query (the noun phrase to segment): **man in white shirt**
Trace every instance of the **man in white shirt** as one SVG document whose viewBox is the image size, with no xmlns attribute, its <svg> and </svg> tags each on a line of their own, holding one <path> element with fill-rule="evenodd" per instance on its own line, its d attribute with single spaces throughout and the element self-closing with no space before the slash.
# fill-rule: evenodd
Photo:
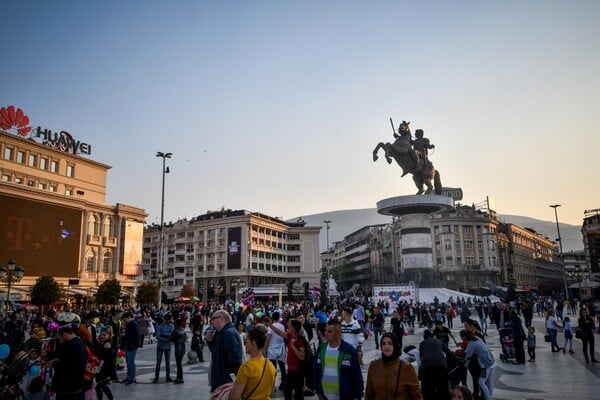
<svg viewBox="0 0 600 400">
<path fill-rule="evenodd" d="M 348 343 L 354 347 L 357 351 L 360 364 L 362 364 L 362 345 L 364 341 L 364 337 L 362 329 L 358 321 L 353 318 L 352 308 L 348 307 L 344 307 L 342 311 L 342 321 L 341 326 L 342 336 L 342 340 Z"/>
<path fill-rule="evenodd" d="M 287 375 L 286 366 L 286 361 L 287 355 L 283 337 L 282 337 L 273 331 L 272 326 L 276 327 L 280 331 L 285 331 L 284 325 L 280 323 L 280 313 L 275 311 L 272 315 L 272 319 L 264 318 L 263 322 L 267 325 L 268 329 L 267 340 L 264 347 L 267 349 L 267 357 L 273 364 L 276 369 L 278 364 L 281 372 L 281 382 L 279 387 L 280 391 L 284 388 Z"/>
</svg>

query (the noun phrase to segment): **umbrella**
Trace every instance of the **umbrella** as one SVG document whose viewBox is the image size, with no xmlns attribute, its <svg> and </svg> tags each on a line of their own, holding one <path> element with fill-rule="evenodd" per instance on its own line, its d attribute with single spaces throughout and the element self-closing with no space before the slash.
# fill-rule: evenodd
<svg viewBox="0 0 600 400">
<path fill-rule="evenodd" d="M 191 299 L 188 297 L 184 296 L 180 296 L 174 299 L 177 302 L 189 302 Z"/>
</svg>

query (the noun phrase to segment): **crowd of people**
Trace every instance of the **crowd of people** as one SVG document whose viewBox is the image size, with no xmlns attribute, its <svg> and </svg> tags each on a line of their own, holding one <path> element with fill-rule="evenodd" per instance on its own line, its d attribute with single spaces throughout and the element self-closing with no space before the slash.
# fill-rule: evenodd
<svg viewBox="0 0 600 400">
<path fill-rule="evenodd" d="M 160 383 L 163 371 L 166 383 L 184 384 L 183 360 L 187 354 L 188 362 L 204 362 L 206 354 L 211 353 L 208 377 L 212 399 L 268 399 L 279 389 L 286 400 L 316 395 L 319 399 L 472 399 L 491 399 L 493 394 L 495 359 L 485 340 L 492 323 L 498 331 L 502 346 L 501 360 L 523 365 L 526 361 L 525 344 L 530 362 L 535 362 L 536 334 L 532 322 L 534 312 L 545 316 L 546 330 L 545 339 L 550 342 L 552 352 L 573 352 L 573 337 L 581 340 L 586 363 L 596 363 L 594 341 L 600 315 L 600 302 L 581 304 L 577 315 L 573 316 L 577 303 L 542 299 L 505 302 L 474 298 L 450 300 L 444 303 L 436 299 L 428 305 L 406 301 L 392 308 L 388 303 L 371 304 L 349 299 L 331 304 L 291 303 L 281 306 L 268 302 L 249 305 L 226 303 L 150 306 L 137 309 L 103 309 L 79 312 L 48 310 L 41 314 L 19 310 L 12 313 L 0 323 L 0 354 L 2 377 L 1 398 L 17 398 L 22 394 L 33 400 L 55 398 L 59 400 L 114 399 L 110 384 L 119 383 L 128 386 L 137 384 L 136 358 L 139 347 L 156 342 L 156 358 L 154 383 Z M 367 366 L 363 364 L 363 348 L 366 340 L 373 340 L 378 356 Z M 423 329 L 423 338 L 417 347 L 403 348 L 403 337 L 415 333 L 415 327 Z M 174 380 L 170 370 L 172 349 L 176 367 Z M 459 320 L 462 327 L 457 338 L 452 332 Z M 564 334 L 564 345 L 559 347 L 559 330 Z M 363 379 L 363 366 L 367 370 L 366 383 Z"/>
</svg>

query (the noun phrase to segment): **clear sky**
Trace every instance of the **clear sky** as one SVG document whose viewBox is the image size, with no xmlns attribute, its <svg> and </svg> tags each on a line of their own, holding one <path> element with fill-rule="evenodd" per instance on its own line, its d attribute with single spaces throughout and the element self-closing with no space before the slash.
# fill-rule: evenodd
<svg viewBox="0 0 600 400">
<path fill-rule="evenodd" d="M 436 148 L 429 158 L 440 171 L 444 186 L 463 187 L 465 204 L 494 197 L 498 212 L 554 220 L 549 204 L 560 203 L 559 221 L 580 225 L 584 209 L 600 208 L 600 141 L 598 133 L 600 114 L 600 1 L 437 1 L 49 1 L 5 0 L 0 3 L 0 43 L 3 55 L 0 64 L 0 106 L 14 105 L 23 109 L 34 125 L 69 133 L 92 146 L 92 159 L 113 166 L 109 173 L 107 202 L 129 204 L 147 209 L 149 223 L 160 221 L 161 159 L 155 158 L 156 151 L 173 152 L 166 187 L 166 222 L 222 208 L 247 209 L 286 219 L 330 210 L 374 207 L 379 199 L 416 192 L 410 177 L 401 178 L 399 167 L 372 161 L 372 151 L 377 142 L 393 140 L 389 119 L 411 121 L 411 127 L 423 129 Z"/>
</svg>

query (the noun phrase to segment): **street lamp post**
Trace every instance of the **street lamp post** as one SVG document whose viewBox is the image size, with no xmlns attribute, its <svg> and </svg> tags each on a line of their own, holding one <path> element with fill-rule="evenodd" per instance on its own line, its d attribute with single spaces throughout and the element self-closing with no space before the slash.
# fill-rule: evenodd
<svg viewBox="0 0 600 400">
<path fill-rule="evenodd" d="M 557 212 L 557 208 L 561 206 L 560 204 L 555 204 L 553 205 L 549 205 L 549 207 L 554 208 L 555 217 L 557 229 L 558 238 L 560 255 L 559 256 L 560 262 L 562 269 L 563 275 L 563 279 L 565 294 L 567 301 L 569 298 L 569 294 L 568 290 L 566 274 L 563 256 L 562 238 L 561 237 L 559 224 Z"/>
<path fill-rule="evenodd" d="M 7 267 L 0 266 L 0 280 L 7 283 L 7 298 L 5 303 L 4 312 L 5 316 L 7 314 L 8 308 L 11 308 L 10 293 L 12 284 L 21 280 L 25 271 L 20 265 L 19 266 L 13 258 L 7 262 Z"/>
<path fill-rule="evenodd" d="M 236 277 L 235 279 L 234 277 L 233 283 L 235 283 L 235 289 L 234 304 L 238 302 L 238 294 L 241 281 L 242 280 L 238 277 Z"/>
<path fill-rule="evenodd" d="M 330 275 L 330 267 L 331 259 L 329 239 L 329 235 L 330 225 L 333 222 L 330 220 L 322 220 L 326 225 L 326 242 L 327 244 L 325 266 L 326 274 L 324 287 L 322 287 L 322 291 L 321 295 L 323 300 L 328 300 L 329 283 Z"/>
<path fill-rule="evenodd" d="M 158 277 L 158 308 L 160 308 L 162 300 L 161 291 L 161 287 L 162 279 L 164 268 L 164 209 L 165 187 L 165 175 L 170 172 L 169 167 L 166 166 L 166 159 L 169 158 L 170 159 L 173 154 L 169 152 L 165 153 L 161 152 L 157 152 L 156 157 L 162 158 L 162 183 L 161 206 L 160 234 L 159 243 L 159 262 L 157 275 Z"/>
</svg>

